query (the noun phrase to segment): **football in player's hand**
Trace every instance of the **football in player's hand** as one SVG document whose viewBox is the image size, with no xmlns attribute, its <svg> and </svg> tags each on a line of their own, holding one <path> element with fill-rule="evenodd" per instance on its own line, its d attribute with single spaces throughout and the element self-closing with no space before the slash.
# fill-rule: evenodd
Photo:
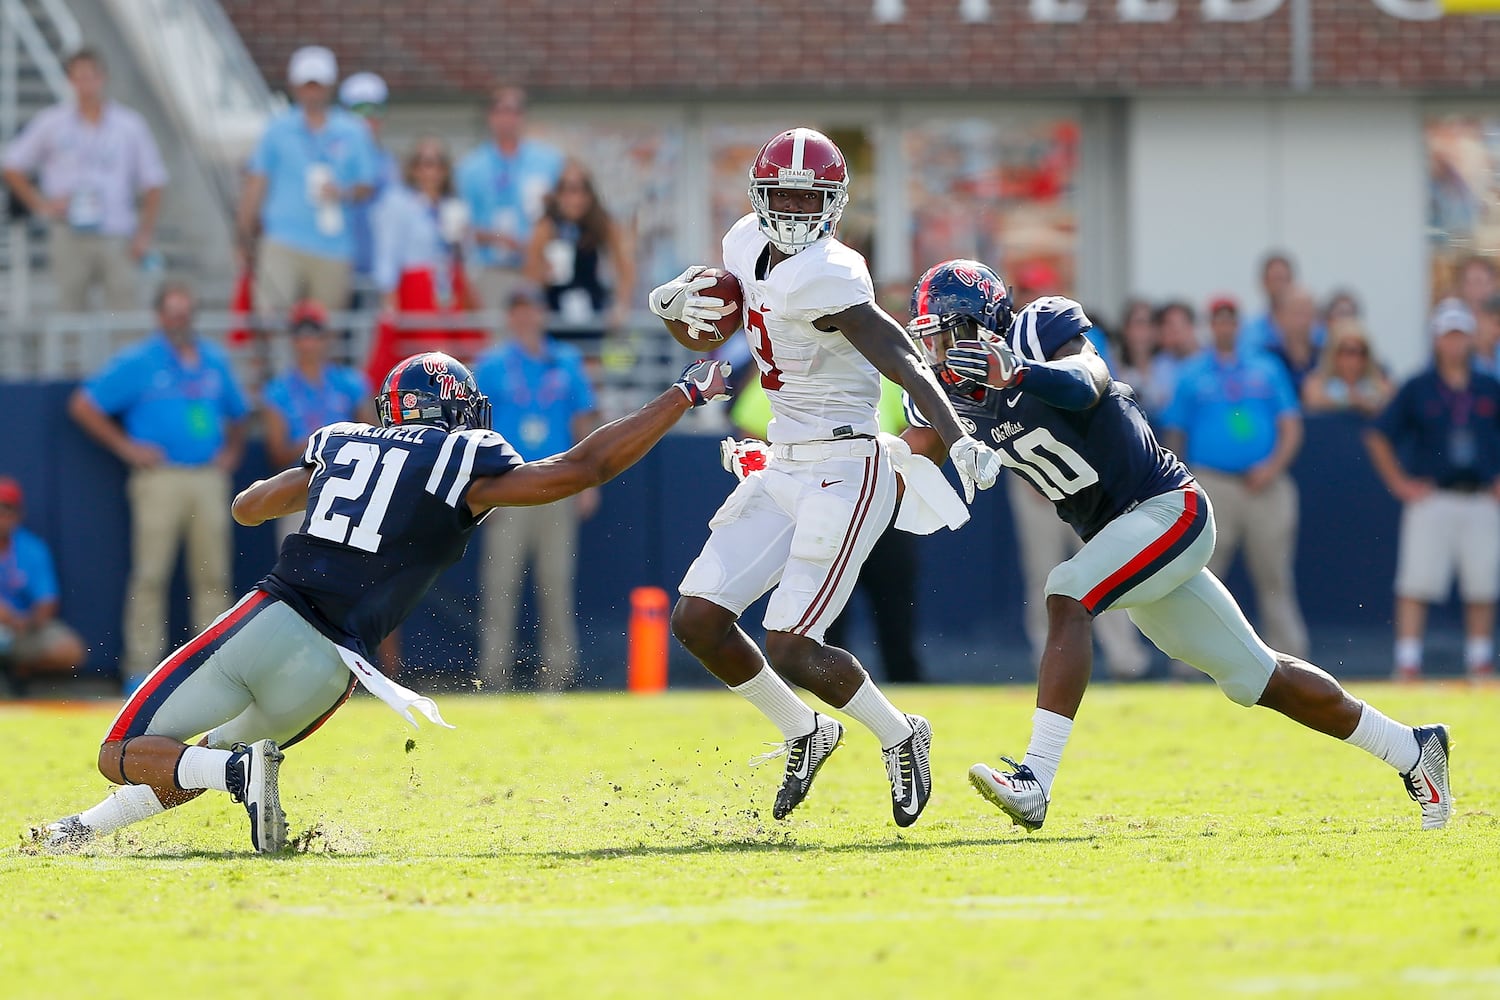
<svg viewBox="0 0 1500 1000">
<path fill-rule="evenodd" d="M 723 340 L 737 331 L 742 326 L 743 302 L 743 291 L 739 281 L 729 271 L 716 267 L 707 267 L 700 273 L 699 278 L 713 277 L 715 283 L 694 293 L 699 296 L 715 298 L 724 302 L 728 310 L 722 317 L 711 322 L 715 332 L 711 335 L 702 335 L 691 329 L 686 324 L 667 320 L 666 324 L 674 339 L 692 351 L 707 352 L 716 349 Z"/>
<path fill-rule="evenodd" d="M 697 293 L 703 296 L 717 298 L 733 309 L 714 324 L 720 339 L 726 338 L 740 329 L 742 325 L 743 303 L 743 289 L 737 278 L 727 270 L 710 267 L 704 271 L 701 277 L 715 277 L 715 284 Z"/>
</svg>

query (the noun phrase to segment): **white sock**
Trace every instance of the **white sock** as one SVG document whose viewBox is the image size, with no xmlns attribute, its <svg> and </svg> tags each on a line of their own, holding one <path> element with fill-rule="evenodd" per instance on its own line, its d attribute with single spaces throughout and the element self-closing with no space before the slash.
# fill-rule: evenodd
<svg viewBox="0 0 1500 1000">
<path fill-rule="evenodd" d="M 1366 703 L 1362 703 L 1362 712 L 1356 729 L 1345 741 L 1385 761 L 1403 775 L 1414 769 L 1419 759 L 1419 749 L 1413 729 L 1389 718 Z"/>
<path fill-rule="evenodd" d="M 178 763 L 176 773 L 177 784 L 184 789 L 209 789 L 227 792 L 226 767 L 232 755 L 232 751 L 193 746 L 187 748 Z"/>
<path fill-rule="evenodd" d="M 1467 670 L 1472 671 L 1483 669 L 1491 666 L 1493 658 L 1493 641 L 1487 637 L 1471 637 L 1466 640 L 1465 647 L 1465 662 Z"/>
<path fill-rule="evenodd" d="M 742 696 L 758 709 L 782 731 L 785 739 L 789 740 L 808 735 L 816 726 L 815 714 L 768 665 L 763 665 L 761 671 L 749 681 L 729 689 Z"/>
<path fill-rule="evenodd" d="M 1420 670 L 1423 656 L 1423 641 L 1419 638 L 1398 638 L 1395 643 L 1394 655 L 1396 668 L 1404 671 Z"/>
<path fill-rule="evenodd" d="M 1073 728 L 1074 720 L 1038 707 L 1033 714 L 1033 733 L 1022 763 L 1030 768 L 1048 794 L 1060 765 L 1060 760 Z"/>
<path fill-rule="evenodd" d="M 143 785 L 126 785 L 118 788 L 101 803 L 79 814 L 82 823 L 99 835 L 109 834 L 129 824 L 152 817 L 165 810 L 151 787 Z"/>
<path fill-rule="evenodd" d="M 906 740 L 914 731 L 906 716 L 893 706 L 870 678 L 866 676 L 865 680 L 853 696 L 840 710 L 870 730 L 878 739 L 883 749 L 889 749 Z"/>
</svg>

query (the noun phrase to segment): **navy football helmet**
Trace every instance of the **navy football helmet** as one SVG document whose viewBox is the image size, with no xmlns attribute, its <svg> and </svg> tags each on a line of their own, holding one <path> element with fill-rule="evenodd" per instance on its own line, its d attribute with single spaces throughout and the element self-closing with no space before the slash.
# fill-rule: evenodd
<svg viewBox="0 0 1500 1000">
<path fill-rule="evenodd" d="M 412 424 L 437 427 L 449 431 L 468 429 L 491 429 L 491 406 L 487 396 L 480 392 L 474 377 L 467 367 L 450 356 L 440 352 L 430 352 L 409 357 L 395 365 L 385 378 L 375 403 L 382 426 L 388 427 Z"/>
<path fill-rule="evenodd" d="M 961 391 L 971 391 L 975 386 L 954 376 L 946 365 L 946 352 L 956 341 L 995 339 L 1008 333 L 1012 320 L 1012 301 L 1003 279 L 988 266 L 974 260 L 956 259 L 943 262 L 929 269 L 913 289 L 907 331 L 945 386 Z"/>
</svg>

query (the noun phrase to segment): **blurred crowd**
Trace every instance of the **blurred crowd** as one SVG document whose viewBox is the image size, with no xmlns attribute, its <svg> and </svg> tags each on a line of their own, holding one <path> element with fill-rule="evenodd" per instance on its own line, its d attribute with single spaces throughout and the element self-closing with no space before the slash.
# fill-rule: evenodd
<svg viewBox="0 0 1500 1000">
<path fill-rule="evenodd" d="M 564 450 L 599 422 L 586 348 L 628 321 L 636 278 L 631 235 L 602 205 L 588 166 L 527 135 L 525 91 L 497 86 L 486 103 L 487 139 L 458 159 L 442 139 L 425 136 L 394 152 L 382 137 L 389 87 L 372 71 L 342 75 L 334 52 L 310 45 L 292 54 L 285 79 L 292 104 L 270 122 L 248 160 L 235 218 L 240 276 L 234 304 L 247 318 L 227 348 L 197 332 L 193 287 L 163 281 L 153 301 L 157 329 L 107 362 L 75 392 L 68 410 L 80 427 L 129 467 L 132 549 L 121 672 L 128 688 L 142 680 L 165 650 L 166 592 L 178 548 L 186 544 L 193 626 L 201 630 L 228 606 L 231 551 L 227 500 L 253 419 L 274 467 L 295 463 L 310 430 L 335 420 L 372 420 L 372 391 L 399 358 L 438 348 L 469 362 L 495 405 L 495 426 L 529 459 Z M 1095 344 L 1214 499 L 1220 537 L 1212 568 L 1222 576 L 1243 552 L 1268 643 L 1300 656 L 1309 644 L 1293 577 L 1299 497 L 1290 471 L 1302 441 L 1302 414 L 1347 413 L 1367 422 L 1366 440 L 1376 471 L 1404 507 L 1397 579 L 1396 676 L 1420 677 L 1427 606 L 1445 600 L 1456 577 L 1465 607 L 1465 666 L 1473 677 L 1491 672 L 1495 601 L 1500 589 L 1500 303 L 1494 260 L 1480 255 L 1462 262 L 1431 319 L 1432 365 L 1398 385 L 1374 354 L 1358 297 L 1339 289 L 1320 300 L 1301 284 L 1291 255 L 1271 252 L 1262 262 L 1260 302 L 1131 299 L 1109 319 L 1096 315 Z M 66 61 L 75 98 L 40 112 L 2 151 L 0 169 L 14 196 L 47 225 L 60 311 L 133 308 L 138 269 L 151 261 L 167 172 L 145 119 L 109 98 L 105 63 L 87 48 Z M 537 583 L 541 688 L 562 689 L 574 682 L 579 658 L 573 596 L 579 524 L 600 502 L 588 493 L 571 503 L 493 516 L 485 530 L 479 677 L 497 691 L 515 684 L 517 611 L 527 568 Z M 57 584 L 45 543 L 23 529 L 20 485 L 0 477 L 0 663 L 14 683 L 79 664 L 85 644 L 57 620 Z M 866 570 L 888 673 L 906 681 L 922 677 L 914 640 L 915 541 L 894 532 Z M 1010 485 L 1027 595 L 1041 595 L 1046 574 L 1079 544 L 1047 505 L 1016 479 Z M 1104 615 L 1098 631 L 1108 670 L 1120 679 L 1142 675 L 1149 653 L 1124 615 Z M 377 310 L 381 318 L 362 364 L 341 366 L 338 316 L 351 309 Z M 1016 307 L 1059 288 L 1044 268 L 1013 274 Z M 1024 621 L 1038 654 L 1046 635 L 1042 605 L 1031 600 Z M 751 401 L 735 408 L 743 432 L 764 435 L 762 415 Z M 399 670 L 399 636 L 381 651 L 386 670 Z M 231 366 L 231 349 L 242 349 L 256 364 Z M 902 317 L 905 287 L 886 306 Z"/>
<path fill-rule="evenodd" d="M 497 87 L 487 105 L 488 140 L 457 161 L 441 138 L 420 137 L 398 156 L 381 141 L 388 86 L 371 71 L 341 77 L 335 53 L 307 45 L 290 56 L 286 82 L 292 106 L 271 120 L 248 160 L 235 218 L 240 278 L 234 305 L 247 319 L 226 346 L 199 334 L 195 289 L 179 280 L 161 282 L 154 299 L 155 330 L 108 361 L 75 391 L 68 410 L 79 426 L 127 466 L 132 538 L 120 672 L 127 690 L 141 683 L 166 650 L 167 590 L 179 547 L 186 547 L 192 623 L 200 632 L 229 606 L 231 551 L 228 500 L 252 421 L 258 423 L 273 467 L 295 463 L 311 430 L 333 421 L 373 419 L 373 391 L 398 359 L 423 350 L 443 350 L 470 364 L 494 401 L 494 425 L 529 459 L 564 450 L 599 421 L 581 349 L 626 322 L 634 279 L 631 240 L 600 203 L 589 168 L 525 134 L 526 94 L 516 86 Z M 156 220 L 168 178 L 153 136 L 141 115 L 108 98 L 106 66 L 98 52 L 83 48 L 65 63 L 75 97 L 39 113 L 5 148 L 0 167 L 15 197 L 48 227 L 59 311 L 134 309 L 139 267 L 152 255 Z M 568 503 L 489 519 L 486 530 L 481 678 L 494 690 L 511 687 L 522 576 L 530 565 L 536 576 L 542 658 L 534 686 L 558 691 L 572 684 L 578 663 L 573 586 L 578 525 L 599 503 L 593 492 Z M 20 485 L 0 478 L 0 672 L 21 688 L 35 675 L 71 670 L 85 659 L 84 644 L 56 622 L 57 594 L 50 556 L 43 541 L 20 528 Z M 349 309 L 378 309 L 376 335 L 358 369 L 333 362 L 341 333 L 332 318 Z M 381 650 L 385 670 L 399 670 L 398 635 Z M 242 350 L 251 363 L 232 366 L 230 350 Z M 481 311 L 494 320 L 479 330 L 471 318 Z M 282 537 L 298 525 L 289 517 L 276 526 Z"/>
<path fill-rule="evenodd" d="M 1299 280 L 1292 256 L 1273 251 L 1261 261 L 1262 301 L 1247 309 L 1228 295 L 1211 298 L 1200 313 L 1191 302 L 1130 300 L 1115 324 L 1096 327 L 1096 342 L 1118 379 L 1129 383 L 1161 439 L 1186 461 L 1214 502 L 1219 538 L 1210 568 L 1223 578 L 1241 553 L 1255 592 L 1260 631 L 1274 647 L 1306 657 L 1309 638 L 1297 598 L 1294 568 L 1299 515 L 1298 489 L 1290 472 L 1303 440 L 1303 415 L 1346 414 L 1363 422 L 1365 445 L 1378 476 L 1403 507 L 1397 551 L 1394 678 L 1406 680 L 1422 676 L 1427 609 L 1448 599 L 1456 580 L 1464 611 L 1464 669 L 1471 679 L 1493 675 L 1495 603 L 1500 593 L 1500 334 L 1500 284 L 1494 259 L 1478 255 L 1460 261 L 1428 321 L 1429 366 L 1403 382 L 1395 381 L 1374 352 L 1359 299 L 1349 290 L 1337 289 L 1320 301 Z M 1117 676 L 1131 676 L 1134 643 L 1100 635 L 1107 667 Z M 1040 593 L 1047 568 L 1066 555 L 1060 551 L 1026 564 L 1028 593 Z M 1042 530 L 1017 513 L 1020 532 Z"/>
</svg>

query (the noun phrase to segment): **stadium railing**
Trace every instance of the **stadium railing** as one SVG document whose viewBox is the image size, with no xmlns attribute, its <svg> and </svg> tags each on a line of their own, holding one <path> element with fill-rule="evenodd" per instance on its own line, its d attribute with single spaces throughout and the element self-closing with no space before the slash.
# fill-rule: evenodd
<svg viewBox="0 0 1500 1000">
<path fill-rule="evenodd" d="M 133 312 L 59 313 L 11 321 L 0 327 L 0 382 L 66 382 L 86 379 L 119 351 L 147 334 L 156 324 L 152 311 Z M 662 331 L 659 320 L 644 311 L 632 318 L 625 328 L 598 338 L 571 341 L 583 354 L 595 382 L 601 414 L 608 420 L 627 412 L 655 396 L 675 378 L 692 356 Z M 254 393 L 265 380 L 291 363 L 288 337 L 277 328 L 258 329 L 253 318 L 235 310 L 207 309 L 198 311 L 195 323 L 201 334 L 227 345 L 242 386 Z M 330 326 L 336 333 L 331 346 L 332 360 L 362 369 L 376 328 L 383 318 L 376 310 L 331 312 Z M 497 330 L 501 317 L 496 310 L 438 314 L 404 313 L 394 318 L 399 327 L 416 330 Z M 683 421 L 681 431 L 718 434 L 726 424 L 718 408 L 704 408 Z M 577 330 L 555 323 L 548 331 L 564 340 Z"/>
</svg>

